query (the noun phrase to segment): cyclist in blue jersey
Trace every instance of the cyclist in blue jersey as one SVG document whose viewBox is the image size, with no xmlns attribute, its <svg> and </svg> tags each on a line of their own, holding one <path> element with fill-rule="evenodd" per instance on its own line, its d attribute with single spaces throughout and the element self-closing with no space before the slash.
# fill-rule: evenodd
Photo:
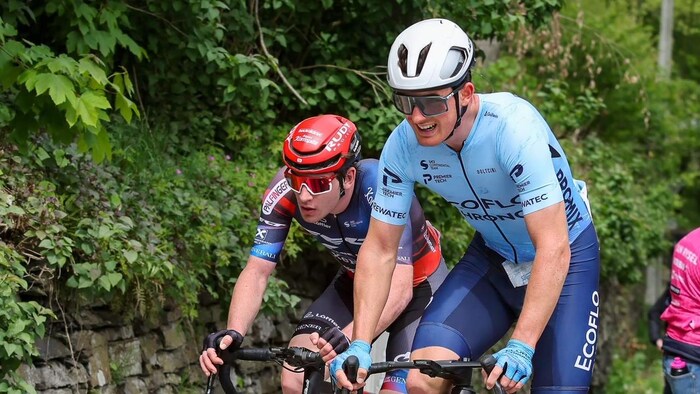
<svg viewBox="0 0 700 394">
<path fill-rule="evenodd" d="M 235 284 L 229 309 L 227 329 L 208 334 L 200 360 L 201 369 L 208 375 L 216 372 L 216 366 L 224 363 L 215 353 L 216 342 L 221 339 L 221 349 L 239 347 L 259 311 L 268 280 L 278 261 L 293 219 L 325 246 L 341 265 L 339 272 L 323 293 L 305 312 L 298 324 L 289 345 L 318 350 L 329 360 L 349 345 L 347 338 L 352 332 L 354 271 L 358 251 L 366 236 L 376 190 L 378 161 L 373 159 L 360 160 L 360 137 L 352 121 L 336 115 L 322 115 L 304 120 L 293 128 L 284 142 L 283 155 L 285 165 L 272 180 L 263 197 L 259 222 L 248 262 Z M 389 332 L 386 353 L 387 360 L 407 361 L 415 331 L 422 313 L 437 288 L 447 274 L 447 268 L 441 256 L 438 231 L 427 221 L 416 198 L 412 197 L 405 215 L 407 223 L 394 250 L 397 265 L 390 279 L 392 289 L 371 339 L 378 337 L 385 330 Z M 382 393 L 405 393 L 406 370 L 387 374 L 382 385 Z M 301 393 L 303 375 L 282 369 L 283 393 Z"/>
<path fill-rule="evenodd" d="M 411 359 L 435 359 L 478 358 L 498 342 L 515 325 L 506 346 L 495 353 L 497 365 L 485 381 L 490 389 L 498 379 L 509 394 L 519 390 L 533 375 L 532 392 L 586 393 L 589 389 L 594 360 L 599 314 L 599 245 L 585 196 L 585 183 L 575 180 L 562 148 L 538 111 L 528 102 L 510 93 L 477 94 L 470 77 L 475 55 L 472 41 L 457 24 L 444 19 L 428 19 L 410 26 L 397 37 L 388 56 L 388 81 L 393 91 L 394 103 L 406 119 L 393 130 L 381 154 L 377 189 L 369 231 L 357 260 L 353 341 L 348 350 L 334 359 L 330 370 L 343 387 L 352 387 L 339 365 L 351 354 L 361 359 L 357 388 L 362 385 L 369 362 L 370 340 L 389 290 L 396 246 L 402 232 L 414 185 L 422 184 L 443 197 L 456 208 L 476 231 L 470 246 L 442 284 L 424 313 L 413 343 Z M 445 393 L 450 383 L 411 371 L 408 383 L 410 393 Z"/>
</svg>

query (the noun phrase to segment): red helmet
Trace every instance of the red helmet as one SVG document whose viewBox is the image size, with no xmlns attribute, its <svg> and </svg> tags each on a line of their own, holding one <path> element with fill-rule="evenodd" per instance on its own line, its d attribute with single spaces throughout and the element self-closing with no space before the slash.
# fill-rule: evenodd
<svg viewBox="0 0 700 394">
<path fill-rule="evenodd" d="M 336 115 L 320 115 L 303 120 L 293 128 L 284 142 L 283 153 L 283 159 L 286 166 L 301 175 L 307 175 L 342 172 L 346 170 L 360 158 L 360 138 L 354 123 L 344 117 Z"/>
</svg>

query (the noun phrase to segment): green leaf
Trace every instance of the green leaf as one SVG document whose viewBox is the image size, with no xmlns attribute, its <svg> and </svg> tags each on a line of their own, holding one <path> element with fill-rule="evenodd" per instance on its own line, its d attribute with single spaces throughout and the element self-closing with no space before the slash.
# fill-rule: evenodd
<svg viewBox="0 0 700 394">
<path fill-rule="evenodd" d="M 78 117 L 88 126 L 96 126 L 99 118 L 99 113 L 98 109 L 104 109 L 111 108 L 110 104 L 104 96 L 96 93 L 93 91 L 88 91 L 80 96 L 76 101 L 76 105 L 74 106 L 75 114 L 71 113 L 66 119 L 72 127 L 76 122 Z"/>
<path fill-rule="evenodd" d="M 107 274 L 106 277 L 111 285 L 114 286 L 119 283 L 122 279 L 123 277 L 121 273 L 115 272 L 114 272 Z"/>
<path fill-rule="evenodd" d="M 98 232 L 98 238 L 103 239 L 109 238 L 113 233 L 110 228 L 104 225 L 100 225 Z"/>
<path fill-rule="evenodd" d="M 123 118 L 129 123 L 131 122 L 133 113 L 137 109 L 134 103 L 125 97 L 125 96 L 118 92 L 115 96 L 115 106 L 119 111 Z"/>
<path fill-rule="evenodd" d="M 102 92 L 98 93 L 95 91 L 89 91 L 81 95 L 81 99 L 86 103 L 90 105 L 95 108 L 104 109 L 108 109 L 112 107 L 109 102 L 104 96 Z"/>
<path fill-rule="evenodd" d="M 50 71 L 55 74 L 55 73 L 62 72 L 69 75 L 73 74 L 73 73 L 76 68 L 76 61 L 64 54 L 61 55 L 53 59 L 51 59 L 47 62 L 47 66 Z"/>
<path fill-rule="evenodd" d="M 53 152 L 56 163 L 59 168 L 63 168 L 67 166 L 70 163 L 68 159 L 65 158 L 65 151 L 62 149 L 57 149 L 53 151 Z"/>
<path fill-rule="evenodd" d="M 37 95 L 41 95 L 47 90 L 49 90 L 49 94 L 55 105 L 60 105 L 68 99 L 72 105 L 75 101 L 74 85 L 72 81 L 65 76 L 47 73 L 41 73 L 36 76 L 36 82 L 35 87 Z"/>
<path fill-rule="evenodd" d="M 105 276 L 101 276 L 98 280 L 98 282 L 102 288 L 103 287 L 106 291 L 109 291 L 111 289 L 112 285 L 109 281 L 109 279 Z"/>
<path fill-rule="evenodd" d="M 131 250 L 127 250 L 123 252 L 124 256 L 129 263 L 132 263 L 136 261 L 138 257 L 138 253 L 135 251 Z"/>
<path fill-rule="evenodd" d="M 95 144 L 93 146 L 93 152 L 92 150 L 93 158 L 96 163 L 100 163 L 105 159 L 111 159 L 112 154 L 110 140 L 109 142 L 109 137 L 105 129 L 103 127 L 98 133 L 95 140 Z"/>
<path fill-rule="evenodd" d="M 37 148 L 36 153 L 39 160 L 42 161 L 46 160 L 50 158 L 50 156 L 42 147 L 38 147 L 40 148 Z"/>
<path fill-rule="evenodd" d="M 102 85 L 105 85 L 109 82 L 103 69 L 101 68 L 94 62 L 88 58 L 82 58 L 78 64 L 78 71 L 82 74 L 86 73 L 91 76 L 94 80 L 98 82 Z"/>
<path fill-rule="evenodd" d="M 78 281 L 77 288 L 82 289 L 82 288 L 86 288 L 92 286 L 93 282 L 90 278 L 82 276 L 78 278 Z"/>
<path fill-rule="evenodd" d="M 40 242 L 39 247 L 47 249 L 53 249 L 55 245 L 54 244 L 54 243 L 51 239 L 47 238 L 46 238 Z"/>
</svg>

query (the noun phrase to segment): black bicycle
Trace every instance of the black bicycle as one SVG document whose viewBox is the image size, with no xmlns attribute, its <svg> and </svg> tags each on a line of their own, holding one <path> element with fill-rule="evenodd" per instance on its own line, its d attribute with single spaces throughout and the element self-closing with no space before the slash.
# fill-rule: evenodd
<svg viewBox="0 0 700 394">
<path fill-rule="evenodd" d="M 242 360 L 274 362 L 295 372 L 304 373 L 302 393 L 315 394 L 332 392 L 342 394 L 349 394 L 349 390 L 331 388 L 331 385 L 323 381 L 325 369 L 325 365 L 320 354 L 305 348 L 295 347 L 271 347 L 269 348 L 243 348 L 230 352 L 226 351 L 220 352 L 220 356 L 224 361 L 217 374 L 222 387 L 226 394 L 237 394 L 235 386 L 231 379 L 231 368 L 235 360 Z M 474 370 L 484 369 L 488 374 L 496 364 L 495 358 L 490 355 L 483 357 L 478 361 L 472 361 L 468 359 L 456 360 L 435 360 L 392 361 L 373 363 L 368 370 L 368 375 L 377 374 L 399 369 L 417 369 L 422 373 L 432 377 L 438 377 L 451 381 L 454 385 L 449 394 L 477 394 L 472 384 L 472 375 Z M 359 363 L 356 357 L 352 356 L 346 360 L 343 366 L 347 376 L 354 382 Z M 210 375 L 207 385 L 206 393 L 211 394 L 214 382 L 214 375 Z M 506 393 L 497 382 L 491 391 L 495 394 L 502 394 Z M 285 362 L 290 367 L 284 366 Z M 362 389 L 357 392 L 362 394 Z"/>
<path fill-rule="evenodd" d="M 460 360 L 417 360 L 404 362 L 392 361 L 374 363 L 369 367 L 367 376 L 399 369 L 417 369 L 422 373 L 432 377 L 442 378 L 451 381 L 453 386 L 449 394 L 477 394 L 472 384 L 472 371 L 480 369 L 484 369 L 488 375 L 496 364 L 496 359 L 491 355 L 485 355 L 478 361 L 472 361 L 467 358 Z M 343 368 L 351 382 L 355 382 L 359 361 L 355 356 L 351 356 L 343 363 Z M 491 391 L 493 394 L 506 394 L 498 381 Z M 349 394 L 347 389 L 342 392 L 342 394 Z M 364 390 L 360 389 L 357 394 L 362 394 Z"/>
</svg>

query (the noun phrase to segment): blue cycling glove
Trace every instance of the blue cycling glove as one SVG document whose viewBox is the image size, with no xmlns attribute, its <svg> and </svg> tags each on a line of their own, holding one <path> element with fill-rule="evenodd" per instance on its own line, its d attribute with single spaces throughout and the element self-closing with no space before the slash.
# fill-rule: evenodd
<svg viewBox="0 0 700 394">
<path fill-rule="evenodd" d="M 368 370 L 372 362 L 370 354 L 371 346 L 369 343 L 361 340 L 355 340 L 350 345 L 346 351 L 336 357 L 330 364 L 330 375 L 334 382 L 336 381 L 336 373 L 338 370 L 342 370 L 343 363 L 348 357 L 353 355 L 357 357 L 359 361 L 359 368 Z"/>
<path fill-rule="evenodd" d="M 525 383 L 529 380 L 532 373 L 532 360 L 534 353 L 534 349 L 528 345 L 516 339 L 510 339 L 505 348 L 494 354 L 497 361 L 496 365 L 500 366 L 504 371 L 505 376 L 513 381 Z"/>
</svg>

